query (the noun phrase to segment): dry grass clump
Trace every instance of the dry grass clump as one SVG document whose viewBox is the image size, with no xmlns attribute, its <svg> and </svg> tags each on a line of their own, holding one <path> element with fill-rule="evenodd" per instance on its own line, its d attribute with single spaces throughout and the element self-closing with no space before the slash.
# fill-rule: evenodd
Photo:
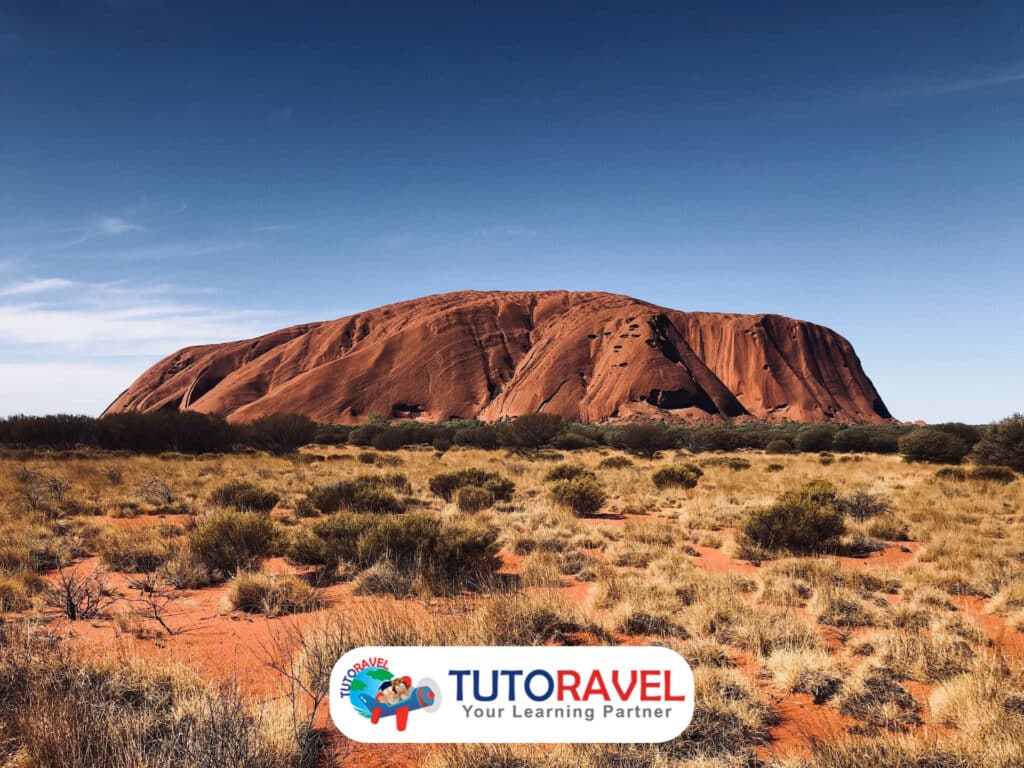
<svg viewBox="0 0 1024 768">
<path fill-rule="evenodd" d="M 786 691 L 811 695 L 815 703 L 820 705 L 837 695 L 848 672 L 834 657 L 821 650 L 782 650 L 773 651 L 766 661 L 766 667 L 770 671 L 777 686 Z"/>
<path fill-rule="evenodd" d="M 879 620 L 879 608 L 867 604 L 848 588 L 824 587 L 816 591 L 810 607 L 819 622 L 828 625 L 838 627 L 868 627 L 877 625 Z"/>
<path fill-rule="evenodd" d="M 975 660 L 975 648 L 965 640 L 949 633 L 938 631 L 926 632 L 894 632 L 886 635 L 877 653 L 878 660 L 899 679 L 906 679 L 929 683 L 939 682 L 967 671 Z"/>
<path fill-rule="evenodd" d="M 563 558 L 559 553 L 540 551 L 528 555 L 522 563 L 519 573 L 523 586 L 528 587 L 559 587 L 563 582 Z"/>
<path fill-rule="evenodd" d="M 257 613 L 272 617 L 311 611 L 319 609 L 323 604 L 318 595 L 317 590 L 304 581 L 291 574 L 275 575 L 240 571 L 228 586 L 227 599 L 233 609 L 249 613 Z"/>
<path fill-rule="evenodd" d="M 546 592 L 532 594 L 501 594 L 486 597 L 472 613 L 463 619 L 464 623 L 461 628 L 466 644 L 473 644 L 497 646 L 510 645 L 541 645 L 549 642 L 568 643 L 572 640 L 567 635 L 583 631 L 597 632 L 596 627 L 585 621 L 579 609 L 562 596 Z"/>
<path fill-rule="evenodd" d="M 680 653 L 692 668 L 702 666 L 732 668 L 736 666 L 735 660 L 725 647 L 712 639 L 702 638 L 692 638 L 672 646 Z"/>
<path fill-rule="evenodd" d="M 232 481 L 219 486 L 211 496 L 211 501 L 218 506 L 235 508 L 240 511 L 269 513 L 276 505 L 280 499 L 279 494 L 261 487 L 253 483 L 244 481 Z"/>
<path fill-rule="evenodd" d="M 108 530 L 101 534 L 97 543 L 97 551 L 103 564 L 111 569 L 123 572 L 152 572 L 169 560 L 172 554 L 171 544 L 166 536 L 155 525 L 129 530 Z"/>
<path fill-rule="evenodd" d="M 467 486 L 458 489 L 455 496 L 455 503 L 459 511 L 472 514 L 489 508 L 493 506 L 495 502 L 495 497 L 491 490 L 485 488 L 473 486 Z"/>
<path fill-rule="evenodd" d="M 79 659 L 47 637 L 31 638 L 0 646 L 0 725 L 6 753 L 17 756 L 17 764 L 55 768 L 122 768 L 127 765 L 167 768 L 184 765 L 196 768 L 219 768 L 226 765 L 243 765 L 249 768 L 312 767 L 320 750 L 314 733 L 307 729 L 294 730 L 289 711 L 279 707 L 255 707 L 246 702 L 237 686 L 228 683 L 210 689 L 181 667 Z"/>
<path fill-rule="evenodd" d="M 933 713 L 939 722 L 959 729 L 965 733 L 983 735 L 1000 730 L 1007 725 L 1024 735 L 1024 672 L 1018 663 L 1012 665 L 1007 659 L 991 654 L 980 656 L 970 671 L 950 679 L 935 688 L 929 702 Z"/>
<path fill-rule="evenodd" d="M 1024 610 L 1024 574 L 1018 579 L 1009 583 L 996 593 L 988 607 L 990 611 L 1005 616 L 1017 613 Z"/>
<path fill-rule="evenodd" d="M 866 733 L 876 729 L 904 730 L 921 724 L 920 706 L 913 697 L 898 681 L 898 675 L 891 670 L 875 664 L 869 664 L 859 668 L 846 682 L 836 702 L 839 711 L 864 723 Z"/>
<path fill-rule="evenodd" d="M 276 524 L 263 514 L 224 511 L 214 513 L 199 521 L 189 535 L 189 545 L 191 553 L 214 576 L 225 579 L 230 577 L 240 570 L 256 570 L 271 551 L 277 537 Z"/>
<path fill-rule="evenodd" d="M 810 755 L 779 760 L 772 763 L 772 768 L 1013 768 L 1020 762 L 1006 762 L 995 757 L 981 754 L 988 751 L 983 746 L 966 744 L 951 738 L 887 733 L 870 738 L 855 736 L 842 736 L 826 739 L 818 739 L 813 742 Z"/>
<path fill-rule="evenodd" d="M 308 528 L 302 527 L 293 536 L 288 548 L 289 558 L 298 563 L 331 566 L 344 562 L 363 570 L 385 559 L 410 580 L 418 580 L 437 594 L 488 587 L 500 564 L 497 528 L 485 522 L 471 519 L 444 519 L 428 514 L 385 515 L 342 513 L 319 520 Z"/>
<path fill-rule="evenodd" d="M 753 746 L 767 743 L 770 739 L 769 728 L 779 721 L 777 713 L 744 675 L 736 670 L 719 667 L 701 666 L 694 670 L 696 689 L 695 699 L 696 707 L 692 724 L 680 737 L 661 746 L 661 751 L 676 760 L 689 760 L 725 757 L 731 755 L 748 755 Z"/>
<path fill-rule="evenodd" d="M 808 581 L 786 576 L 762 579 L 758 597 L 759 601 L 771 605 L 790 608 L 804 605 L 812 595 L 812 586 Z"/>
<path fill-rule="evenodd" d="M 672 612 L 652 610 L 641 604 L 635 604 L 627 601 L 617 605 L 612 612 L 609 623 L 612 630 L 628 635 L 645 635 L 686 638 L 690 635 Z"/>
<path fill-rule="evenodd" d="M 818 649 L 821 645 L 820 637 L 811 624 L 796 612 L 785 610 L 758 610 L 741 613 L 741 628 L 735 635 L 733 642 L 739 647 L 761 656 L 768 656 L 780 650 L 805 651 Z"/>
<path fill-rule="evenodd" d="M 576 516 L 588 516 L 597 513 L 603 506 L 607 499 L 607 495 L 602 485 L 596 480 L 590 477 L 583 476 L 567 480 L 560 480 L 553 483 L 550 489 L 551 499 L 558 505 L 573 512 Z"/>
</svg>

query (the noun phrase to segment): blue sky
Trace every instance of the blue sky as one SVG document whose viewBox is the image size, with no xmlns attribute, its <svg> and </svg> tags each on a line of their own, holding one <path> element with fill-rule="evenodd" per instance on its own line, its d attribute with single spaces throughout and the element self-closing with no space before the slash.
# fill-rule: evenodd
<svg viewBox="0 0 1024 768">
<path fill-rule="evenodd" d="M 182 345 L 244 337 L 300 321 L 332 318 L 393 301 L 457 289 L 591 289 L 621 292 L 679 309 L 786 314 L 828 325 L 849 338 L 890 409 L 900 419 L 988 421 L 1023 408 L 1024 344 L 1019 328 L 1024 270 L 1024 10 L 1019 3 L 790 4 L 769 10 L 767 3 L 211 3 L 146 0 L 3 1 L 0 8 L 0 413 L 98 412 L 146 366 Z"/>
</svg>

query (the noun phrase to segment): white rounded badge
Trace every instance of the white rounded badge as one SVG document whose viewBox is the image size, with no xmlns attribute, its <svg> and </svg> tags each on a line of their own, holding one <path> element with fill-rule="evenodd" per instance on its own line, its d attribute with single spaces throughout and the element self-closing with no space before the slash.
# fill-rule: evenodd
<svg viewBox="0 0 1024 768">
<path fill-rule="evenodd" d="M 334 666 L 330 681 L 330 713 L 339 731 L 355 741 L 375 743 L 657 743 L 675 738 L 690 724 L 694 709 L 694 678 L 684 658 L 665 647 L 361 647 L 348 652 Z"/>
</svg>

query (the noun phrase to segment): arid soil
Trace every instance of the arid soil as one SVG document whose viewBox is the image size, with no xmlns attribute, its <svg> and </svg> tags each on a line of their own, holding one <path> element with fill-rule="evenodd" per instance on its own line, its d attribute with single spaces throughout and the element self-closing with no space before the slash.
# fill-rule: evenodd
<svg viewBox="0 0 1024 768">
<path fill-rule="evenodd" d="M 721 676 L 739 675 L 767 713 L 763 732 L 706 764 L 730 766 L 746 752 L 772 765 L 814 764 L 821 743 L 843 743 L 851 738 L 884 745 L 894 734 L 924 748 L 936 738 L 958 739 L 959 750 L 970 734 L 947 715 L 950 692 L 982 675 L 988 658 L 1018 670 L 1024 662 L 1021 601 L 1021 481 L 1005 485 L 939 482 L 932 466 L 910 464 L 889 456 L 856 456 L 840 462 L 819 464 L 817 456 L 768 457 L 748 451 L 746 470 L 710 464 L 696 489 L 657 490 L 647 480 L 652 467 L 701 456 L 668 456 L 620 469 L 601 469 L 606 450 L 567 454 L 564 460 L 594 469 L 610 494 L 601 516 L 576 519 L 549 503 L 544 477 L 552 461 L 471 450 L 372 452 L 365 466 L 353 461 L 353 448 L 311 448 L 305 452 L 350 458 L 313 462 L 257 456 L 198 459 L 92 458 L 70 463 L 44 459 L 28 463 L 40 472 L 63 472 L 101 514 L 66 518 L 87 540 L 98 531 L 162 532 L 171 538 L 192 524 L 192 515 L 158 514 L 141 504 L 128 516 L 114 500 L 131 495 L 134 479 L 160 475 L 174 494 L 201 515 L 211 488 L 230 478 L 253 478 L 283 495 L 272 515 L 286 531 L 311 523 L 293 516 L 296 503 L 310 485 L 367 472 L 402 472 L 412 481 L 411 501 L 443 517 L 466 517 L 425 488 L 430 475 L 476 465 L 515 479 L 514 502 L 475 515 L 501 528 L 501 575 L 520 581 L 519 589 L 580 626 L 577 632 L 547 636 L 542 642 L 669 644 L 714 682 L 699 692 L 698 707 L 723 708 Z M 484 592 L 406 597 L 358 594 L 358 580 L 320 580 L 316 570 L 274 555 L 261 565 L 264 573 L 297 575 L 316 584 L 322 610 L 272 617 L 235 610 L 229 601 L 231 582 L 172 591 L 161 626 L 132 612 L 142 597 L 138 574 L 118 572 L 88 554 L 65 567 L 82 573 L 105 569 L 114 603 L 96 618 L 72 621 L 41 599 L 15 614 L 41 619 L 85 656 L 179 662 L 211 681 L 234 679 L 254 701 L 284 700 L 284 681 L 272 663 L 300 651 L 306 630 L 327 615 L 365 614 L 370 606 L 401 613 L 415 623 L 475 621 L 477 607 L 505 597 Z M 786 488 L 814 478 L 830 479 L 842 492 L 865 488 L 890 500 L 885 527 L 850 520 L 842 548 L 819 556 L 753 553 L 742 545 L 738 528 L 747 509 L 764 503 Z M 324 766 L 459 764 L 469 753 L 448 756 L 426 746 L 396 750 L 347 743 L 320 712 L 328 747 Z M 869 703 L 867 713 L 850 703 L 858 680 L 874 670 L 908 695 L 916 716 L 891 721 L 872 720 L 872 708 L 889 713 L 890 703 Z M 123 465 L 127 479 L 110 489 L 97 478 L 111 464 Z M 906 525 L 899 541 L 871 535 L 871 531 L 897 530 Z M 820 678 L 827 683 L 817 695 L 807 681 Z M 784 471 L 765 473 L 767 463 L 784 463 Z"/>
</svg>

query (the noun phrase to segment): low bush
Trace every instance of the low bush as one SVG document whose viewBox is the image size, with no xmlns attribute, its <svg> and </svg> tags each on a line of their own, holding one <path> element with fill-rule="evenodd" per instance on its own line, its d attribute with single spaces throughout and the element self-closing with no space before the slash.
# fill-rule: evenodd
<svg viewBox="0 0 1024 768">
<path fill-rule="evenodd" d="M 252 705 L 237 686 L 229 683 L 208 687 L 193 674 L 176 665 L 118 661 L 112 654 L 99 658 L 81 658 L 51 636 L 39 633 L 34 639 L 0 645 L 0 731 L 4 736 L 0 755 L 26 765 L 54 768 L 114 768 L 126 766 L 212 768 L 229 765 L 250 768 L 310 768 L 317 763 L 320 749 L 310 723 L 293 716 L 288 707 Z"/>
<path fill-rule="evenodd" d="M 322 604 L 315 588 L 291 574 L 273 575 L 256 572 L 239 572 L 229 585 L 227 596 L 229 603 L 235 610 L 275 617 L 290 614 L 317 610 Z"/>
<path fill-rule="evenodd" d="M 278 494 L 248 482 L 238 481 L 226 483 L 217 488 L 211 496 L 211 502 L 221 507 L 232 507 L 240 511 L 268 513 L 274 508 L 280 499 Z"/>
<path fill-rule="evenodd" d="M 222 578 L 229 578 L 240 570 L 255 570 L 271 552 L 277 533 L 274 522 L 264 515 L 231 511 L 224 511 L 210 515 L 199 522 L 189 535 L 190 550 L 212 575 Z"/>
<path fill-rule="evenodd" d="M 696 465 L 691 463 L 668 466 L 662 468 L 653 473 L 652 481 L 659 490 L 670 487 L 695 488 L 704 472 Z"/>
<path fill-rule="evenodd" d="M 1004 484 L 1012 483 L 1016 478 L 1016 473 L 1007 467 L 992 465 L 981 465 L 971 469 L 969 476 L 970 480 L 994 482 Z"/>
<path fill-rule="evenodd" d="M 899 435 L 896 431 L 882 429 L 877 427 L 859 426 L 852 426 L 838 430 L 834 436 L 832 450 L 840 453 L 869 452 L 889 454 L 897 452 Z"/>
<path fill-rule="evenodd" d="M 769 441 L 765 447 L 765 452 L 769 454 L 785 454 L 793 452 L 793 447 L 788 440 L 780 439 L 774 439 Z"/>
<path fill-rule="evenodd" d="M 604 504 L 607 497 L 603 488 L 596 480 L 588 477 L 578 477 L 574 479 L 557 481 L 551 487 L 551 497 L 557 504 L 570 510 L 576 515 L 585 516 L 595 514 Z"/>
<path fill-rule="evenodd" d="M 611 443 L 614 447 L 626 450 L 649 459 L 654 457 L 660 450 L 666 450 L 676 447 L 677 441 L 676 435 L 662 423 L 639 423 L 624 426 L 614 431 L 611 436 Z"/>
<path fill-rule="evenodd" d="M 564 424 L 563 418 L 555 414 L 533 413 L 524 415 L 500 424 L 495 427 L 498 440 L 502 446 L 513 450 L 524 451 L 536 450 L 546 445 L 562 431 Z"/>
<path fill-rule="evenodd" d="M 899 453 L 910 461 L 957 464 L 967 455 L 971 447 L 955 435 L 942 429 L 931 427 L 922 427 L 906 434 L 899 438 L 898 445 Z"/>
<path fill-rule="evenodd" d="M 957 482 L 964 482 L 967 478 L 967 473 L 964 469 L 957 467 L 945 467 L 935 472 L 935 477 L 941 480 Z"/>
<path fill-rule="evenodd" d="M 147 573 L 154 571 L 170 559 L 172 552 L 166 537 L 162 535 L 153 527 L 143 529 L 106 531 L 102 534 L 97 543 L 97 551 L 104 565 L 113 570 L 130 573 L 142 572 Z"/>
<path fill-rule="evenodd" d="M 835 542 L 845 531 L 843 515 L 837 508 L 837 492 L 829 482 L 818 480 L 782 494 L 774 504 L 750 512 L 742 526 L 742 532 L 757 544 L 772 549 L 783 548 L 798 552 L 816 551 L 828 544 Z"/>
<path fill-rule="evenodd" d="M 765 466 L 765 471 L 769 473 L 779 472 L 784 470 L 786 467 L 782 464 L 774 463 L 770 463 Z"/>
<path fill-rule="evenodd" d="M 468 520 L 443 520 L 435 516 L 418 513 L 399 516 L 381 516 L 369 514 L 342 513 L 315 522 L 308 531 L 297 532 L 289 547 L 289 558 L 298 563 L 332 565 L 344 560 L 363 570 L 385 559 L 410 578 L 422 578 L 438 591 L 480 586 L 500 566 L 497 528 Z"/>
<path fill-rule="evenodd" d="M 568 450 L 568 451 L 589 449 L 597 446 L 597 442 L 585 435 L 578 432 L 567 431 L 555 436 L 550 443 L 552 447 L 561 450 Z"/>
<path fill-rule="evenodd" d="M 1018 472 L 1024 473 L 1024 414 L 1018 413 L 986 427 L 973 449 L 972 458 L 980 464 L 1004 466 Z"/>
<path fill-rule="evenodd" d="M 405 504 L 391 492 L 395 487 L 410 491 L 407 479 L 402 474 L 382 475 L 364 475 L 352 480 L 341 481 L 327 485 L 315 487 L 307 493 L 307 499 L 314 508 L 325 514 L 332 514 L 342 510 L 379 514 L 397 514 L 405 511 Z"/>
<path fill-rule="evenodd" d="M 836 431 L 834 427 L 822 426 L 803 428 L 797 433 L 794 439 L 794 445 L 797 450 L 803 452 L 811 452 L 828 451 L 833 448 L 833 442 Z"/>
<path fill-rule="evenodd" d="M 609 469 L 625 469 L 635 466 L 633 462 L 628 458 L 624 456 L 611 456 L 601 460 L 599 463 L 599 467 Z"/>
<path fill-rule="evenodd" d="M 462 512 L 469 513 L 475 513 L 491 507 L 495 502 L 495 498 L 492 492 L 488 489 L 475 486 L 466 486 L 458 489 L 455 496 L 456 507 Z"/>
<path fill-rule="evenodd" d="M 439 474 L 430 479 L 429 486 L 431 492 L 448 502 L 452 501 L 457 490 L 464 487 L 473 486 L 486 489 L 491 492 L 496 501 L 510 501 L 515 489 L 515 483 L 495 473 L 488 472 L 477 468 L 468 468 L 460 471 Z"/>
<path fill-rule="evenodd" d="M 317 435 L 317 424 L 303 415 L 282 413 L 264 417 L 241 427 L 242 439 L 247 445 L 270 452 L 275 455 L 288 455 L 304 445 L 313 443 Z"/>
<path fill-rule="evenodd" d="M 701 460 L 700 465 L 705 468 L 714 467 L 723 467 L 735 471 L 739 471 L 749 469 L 751 465 L 750 461 L 742 457 L 726 456 L 716 456 Z"/>
<path fill-rule="evenodd" d="M 838 511 L 860 521 L 888 513 L 892 508 L 892 503 L 889 498 L 881 494 L 870 493 L 862 489 L 858 490 L 847 496 L 837 497 L 836 502 L 836 507 Z"/>
<path fill-rule="evenodd" d="M 555 466 L 546 473 L 544 477 L 545 482 L 552 482 L 562 480 L 569 480 L 581 477 L 589 477 L 596 480 L 596 474 L 592 471 L 580 465 L 563 463 Z"/>
</svg>

